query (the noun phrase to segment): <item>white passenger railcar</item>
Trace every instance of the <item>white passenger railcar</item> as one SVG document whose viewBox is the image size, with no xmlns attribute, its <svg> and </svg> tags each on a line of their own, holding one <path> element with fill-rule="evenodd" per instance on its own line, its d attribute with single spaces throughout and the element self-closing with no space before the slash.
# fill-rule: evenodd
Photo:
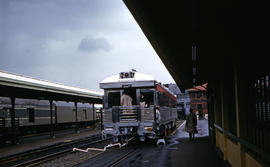
<svg viewBox="0 0 270 167">
<path fill-rule="evenodd" d="M 169 129 L 173 129 L 176 125 L 177 117 L 176 100 L 176 96 L 160 83 L 158 82 L 151 76 L 133 70 L 129 72 L 122 72 L 118 75 L 114 75 L 103 80 L 100 84 L 100 88 L 104 90 L 104 94 L 103 105 L 104 109 L 103 118 L 103 133 L 105 136 L 110 135 L 114 136 L 114 141 L 116 142 L 130 136 L 139 136 L 140 140 L 143 141 L 147 138 L 154 139 L 163 138 Z M 120 105 L 120 99 L 125 89 L 132 98 L 132 106 L 125 107 Z M 140 97 L 141 93 L 145 97 L 145 101 L 143 103 Z"/>
<path fill-rule="evenodd" d="M 20 135 L 30 134 L 34 133 L 43 132 L 49 131 L 50 127 L 50 104 L 48 100 L 44 100 L 24 99 L 17 98 L 15 108 L 15 115 L 16 127 Z M 83 127 L 91 125 L 95 122 L 97 118 L 96 116 L 96 112 L 93 113 L 93 105 L 85 103 L 84 104 L 80 103 L 77 104 L 77 124 L 76 119 L 75 107 L 73 102 L 60 102 L 62 101 L 57 102 L 53 101 L 53 123 L 56 129 L 64 129 L 71 128 L 76 126 Z M 4 136 L 7 131 L 11 130 L 11 103 L 9 98 L 5 97 L 0 97 L 0 136 Z"/>
</svg>

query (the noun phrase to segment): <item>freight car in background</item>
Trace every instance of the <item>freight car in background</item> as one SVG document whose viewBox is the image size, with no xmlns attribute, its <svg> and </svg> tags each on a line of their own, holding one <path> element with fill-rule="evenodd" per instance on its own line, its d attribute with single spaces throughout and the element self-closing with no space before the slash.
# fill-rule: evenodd
<svg viewBox="0 0 270 167">
<path fill-rule="evenodd" d="M 23 135 L 37 133 L 45 132 L 49 131 L 50 123 L 50 104 L 48 100 L 43 100 L 21 99 L 17 98 L 15 106 L 15 122 L 18 135 Z M 74 102 L 57 102 L 53 101 L 53 119 L 54 125 L 56 130 L 72 128 L 76 127 L 76 118 L 75 107 Z M 92 126 L 95 122 L 99 121 L 99 117 L 97 117 L 96 112 L 93 112 L 93 105 L 86 103 L 77 103 L 77 114 L 78 126 L 81 127 Z M 11 115 L 10 117 L 11 106 L 10 99 L 5 97 L 0 97 L 0 136 L 3 136 L 11 130 Z M 95 108 L 95 111 L 99 109 L 100 108 Z"/>
<path fill-rule="evenodd" d="M 139 73 L 134 70 L 127 72 L 122 72 L 118 75 L 114 75 L 103 80 L 100 84 L 100 88 L 104 89 L 104 100 L 103 104 L 104 108 L 103 123 L 104 128 L 103 133 L 105 135 L 112 135 L 115 142 L 129 137 L 127 136 L 139 136 L 140 140 L 143 141 L 147 138 L 154 139 L 164 138 L 168 131 L 176 126 L 176 122 L 178 118 L 176 106 L 176 96 L 167 88 L 157 81 L 151 76 L 145 74 Z M 128 94 L 128 95 L 132 97 L 132 106 L 125 107 L 120 105 L 120 98 L 125 90 Z M 140 95 L 144 96 L 145 101 L 140 100 Z"/>
</svg>

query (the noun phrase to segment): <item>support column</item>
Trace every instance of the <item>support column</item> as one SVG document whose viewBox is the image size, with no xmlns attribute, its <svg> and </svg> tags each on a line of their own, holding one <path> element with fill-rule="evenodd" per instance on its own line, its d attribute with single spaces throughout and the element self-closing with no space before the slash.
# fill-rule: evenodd
<svg viewBox="0 0 270 167">
<path fill-rule="evenodd" d="M 95 123 L 96 125 L 95 118 L 95 104 L 93 102 L 92 106 L 93 114 L 93 129 L 95 129 Z"/>
<path fill-rule="evenodd" d="M 236 112 L 236 116 L 237 137 L 245 140 L 248 136 L 247 132 L 253 130 L 250 130 L 248 124 L 249 124 L 253 122 L 248 122 L 248 118 L 249 116 L 253 117 L 254 116 L 250 114 L 250 111 L 252 111 L 254 107 L 252 106 L 254 102 L 253 101 L 253 92 L 254 88 L 251 82 L 248 80 L 243 76 L 241 75 L 245 75 L 246 71 L 242 71 L 236 68 L 234 70 L 235 95 Z M 240 156 L 241 160 L 240 163 L 240 167 L 242 167 L 246 166 L 245 162 L 245 153 L 246 151 L 244 147 L 239 143 L 238 142 L 238 146 L 240 151 Z"/>
<path fill-rule="evenodd" d="M 214 123 L 215 119 L 214 106 L 214 98 L 213 89 L 210 82 L 208 82 L 207 91 L 207 99 L 208 115 L 208 120 L 209 134 L 211 141 L 211 143 L 215 145 L 216 143 L 216 139 Z"/>
<path fill-rule="evenodd" d="M 221 105 L 222 121 L 222 128 L 225 130 L 227 130 L 227 121 L 226 110 L 226 106 L 224 105 L 227 105 L 223 102 L 225 102 L 225 98 L 223 97 L 227 94 L 224 91 L 224 82 L 221 82 L 220 89 L 221 101 Z M 223 149 L 224 159 L 225 161 L 228 160 L 227 149 L 227 139 L 228 141 L 227 137 L 228 138 L 223 132 Z"/>
<path fill-rule="evenodd" d="M 101 130 L 103 130 L 103 108 L 101 108 L 100 111 L 101 125 Z"/>
<path fill-rule="evenodd" d="M 237 136 L 239 139 L 241 135 L 240 134 L 240 120 L 239 122 L 240 118 L 239 107 L 238 94 L 239 96 L 238 87 L 238 76 L 237 72 L 238 72 L 236 68 L 234 68 L 234 78 L 235 94 L 235 103 L 236 119 L 236 124 L 237 132 Z M 240 143 L 238 141 L 237 145 L 240 151 L 240 167 L 244 167 L 245 165 L 245 157 L 243 149 Z"/>
<path fill-rule="evenodd" d="M 11 130 L 12 136 L 11 134 L 12 138 L 12 142 L 13 144 L 17 143 L 16 127 L 15 122 L 15 97 L 10 97 L 11 105 L 12 105 L 11 110 L 11 114 L 10 112 L 11 116 L 11 126 L 12 130 L 11 128 L 12 132 Z"/>
<path fill-rule="evenodd" d="M 76 127 L 75 125 L 75 130 L 78 134 L 80 131 L 79 132 L 78 121 L 78 112 L 77 105 L 77 101 L 74 102 L 75 108 L 75 121 Z"/>
<path fill-rule="evenodd" d="M 55 115 L 55 127 L 58 128 L 58 119 L 57 115 L 58 117 L 57 110 L 57 106 L 54 107 L 55 111 L 54 109 L 55 113 L 54 111 Z"/>
<path fill-rule="evenodd" d="M 49 100 L 50 106 L 50 136 L 51 138 L 55 138 L 54 131 L 53 114 L 52 108 L 53 106 L 52 107 L 53 104 L 53 100 L 51 99 Z"/>
</svg>

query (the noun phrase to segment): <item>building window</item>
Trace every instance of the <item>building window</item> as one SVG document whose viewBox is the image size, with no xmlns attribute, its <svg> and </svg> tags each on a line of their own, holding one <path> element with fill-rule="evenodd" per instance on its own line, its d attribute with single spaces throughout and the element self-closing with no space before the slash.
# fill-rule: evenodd
<svg viewBox="0 0 270 167">
<path fill-rule="evenodd" d="M 27 108 L 27 109 L 29 116 L 29 122 L 33 122 L 31 123 L 35 122 L 35 117 L 34 108 Z"/>
<path fill-rule="evenodd" d="M 195 98 L 195 93 L 191 93 L 191 98 Z"/>
<path fill-rule="evenodd" d="M 202 95 L 204 97 L 206 97 L 206 92 L 203 92 Z"/>
<path fill-rule="evenodd" d="M 198 92 L 197 94 L 197 98 L 200 98 L 202 96 L 202 92 Z"/>
</svg>

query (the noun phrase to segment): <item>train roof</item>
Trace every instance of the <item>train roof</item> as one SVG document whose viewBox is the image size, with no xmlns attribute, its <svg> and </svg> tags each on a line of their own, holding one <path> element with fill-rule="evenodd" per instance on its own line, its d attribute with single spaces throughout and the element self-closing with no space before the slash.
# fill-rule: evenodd
<svg viewBox="0 0 270 167">
<path fill-rule="evenodd" d="M 52 102 L 57 106 L 62 107 L 74 107 L 75 109 L 75 105 L 74 102 L 71 102 L 57 101 Z M 77 103 L 77 107 L 87 107 L 92 108 L 92 105 L 88 103 Z"/>
<path fill-rule="evenodd" d="M 14 104 L 19 105 L 28 105 L 39 106 L 43 106 L 50 105 L 50 104 L 48 100 L 42 100 L 30 99 L 26 99 L 16 98 L 16 103 Z M 6 97 L 0 97 L 0 105 L 11 105 L 11 103 L 10 98 Z"/>
<path fill-rule="evenodd" d="M 31 90 L 43 91 L 44 93 L 46 92 L 50 92 L 55 93 L 61 95 L 61 94 L 71 96 L 73 96 L 77 98 L 79 97 L 83 97 L 97 99 L 102 99 L 103 93 L 96 91 L 83 88 L 73 87 L 75 86 L 69 86 L 53 82 L 43 80 L 24 76 L 16 74 L 13 74 L 8 72 L 0 71 L 0 85 L 6 86 L 8 87 L 23 88 Z"/>
<path fill-rule="evenodd" d="M 136 71 L 132 70 L 133 71 L 126 72 L 122 72 L 118 74 L 113 75 L 104 79 L 104 80 L 100 82 L 100 88 L 104 89 L 113 88 L 133 87 L 135 87 L 154 86 L 157 82 L 154 77 L 151 76 L 146 74 L 140 73 Z"/>
<path fill-rule="evenodd" d="M 30 99 L 25 99 L 17 98 L 16 101 L 16 105 L 22 105 L 28 106 L 26 105 L 35 106 L 50 106 L 50 104 L 48 100 L 44 100 Z M 57 101 L 53 101 L 53 105 L 60 107 L 74 107 L 75 109 L 75 105 L 74 102 Z M 11 108 L 11 103 L 10 98 L 6 97 L 0 97 L 0 106 L 10 106 Z M 85 107 L 92 108 L 92 104 L 86 103 L 77 103 L 77 107 Z M 98 108 L 102 107 L 102 105 L 97 105 L 96 103 L 95 107 Z"/>
</svg>

